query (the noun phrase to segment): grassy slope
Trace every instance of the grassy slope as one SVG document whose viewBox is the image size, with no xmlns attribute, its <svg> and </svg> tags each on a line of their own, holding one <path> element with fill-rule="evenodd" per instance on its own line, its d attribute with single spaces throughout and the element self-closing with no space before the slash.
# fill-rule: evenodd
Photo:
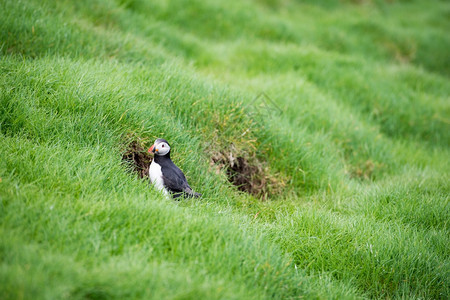
<svg viewBox="0 0 450 300">
<path fill-rule="evenodd" d="M 1 135 L 0 188 L 0 298 L 7 298 L 174 298 L 285 298 L 303 296 L 310 298 L 409 297 L 444 298 L 449 297 L 449 156 L 450 130 L 448 33 L 450 5 L 444 1 L 367 1 L 360 5 L 349 1 L 234 1 L 230 4 L 214 1 L 126 1 L 96 1 L 1 1 L 0 122 Z M 173 143 L 175 160 L 185 171 L 191 183 L 206 195 L 199 201 L 175 203 L 166 200 L 126 170 L 119 159 L 127 136 L 139 136 L 149 145 L 154 138 L 163 136 Z M 287 183 L 282 194 L 264 202 L 236 192 L 221 175 L 208 166 L 212 149 L 222 150 L 232 143 L 235 149 L 268 161 L 269 169 Z M 282 113 L 264 113 L 252 100 L 263 91 L 282 109 Z"/>
</svg>

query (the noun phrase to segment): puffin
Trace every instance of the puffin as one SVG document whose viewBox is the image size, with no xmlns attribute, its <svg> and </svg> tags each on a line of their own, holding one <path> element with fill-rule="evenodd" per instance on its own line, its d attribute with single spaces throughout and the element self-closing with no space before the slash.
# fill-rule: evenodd
<svg viewBox="0 0 450 300">
<path fill-rule="evenodd" d="M 180 197 L 187 198 L 196 198 L 201 197 L 201 194 L 194 192 L 191 187 L 190 187 L 184 174 L 172 161 L 170 157 L 170 153 L 171 147 L 166 139 L 158 138 L 148 150 L 149 153 L 153 153 L 154 157 L 150 165 L 149 171 L 149 175 L 151 182 L 157 189 L 161 191 L 167 196 L 171 195 L 175 199 Z"/>
</svg>

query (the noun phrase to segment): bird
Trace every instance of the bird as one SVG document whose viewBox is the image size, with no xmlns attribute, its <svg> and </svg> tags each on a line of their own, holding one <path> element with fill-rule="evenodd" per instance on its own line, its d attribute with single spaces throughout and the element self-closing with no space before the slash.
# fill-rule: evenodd
<svg viewBox="0 0 450 300">
<path fill-rule="evenodd" d="M 158 138 L 148 150 L 149 153 L 153 153 L 154 157 L 149 168 L 149 175 L 151 182 L 157 189 L 161 191 L 167 196 L 171 195 L 175 199 L 180 197 L 187 198 L 198 198 L 202 195 L 193 191 L 191 187 L 190 187 L 184 174 L 171 160 L 170 155 L 171 148 L 167 140 L 160 138 Z"/>
</svg>

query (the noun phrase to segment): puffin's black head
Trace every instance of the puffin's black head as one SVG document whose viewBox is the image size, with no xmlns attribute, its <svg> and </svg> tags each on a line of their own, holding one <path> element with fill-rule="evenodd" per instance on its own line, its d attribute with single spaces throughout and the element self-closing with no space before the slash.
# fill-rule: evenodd
<svg viewBox="0 0 450 300">
<path fill-rule="evenodd" d="M 170 151 L 171 148 L 170 147 L 169 143 L 164 139 L 163 139 L 157 138 L 154 143 L 150 148 L 148 151 L 150 154 L 150 152 L 161 156 L 167 155 Z"/>
</svg>

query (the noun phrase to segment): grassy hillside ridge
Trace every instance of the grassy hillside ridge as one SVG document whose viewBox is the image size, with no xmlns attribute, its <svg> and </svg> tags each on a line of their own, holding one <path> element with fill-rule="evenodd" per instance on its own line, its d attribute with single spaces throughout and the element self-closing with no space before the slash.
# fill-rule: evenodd
<svg viewBox="0 0 450 300">
<path fill-rule="evenodd" d="M 446 298 L 449 294 L 449 159 L 450 129 L 448 33 L 450 5 L 443 1 L 364 1 L 234 1 L 225 4 L 219 1 L 95 1 L 2 1 L 0 28 L 0 128 L 1 136 L 0 187 L 0 296 L 6 299 L 31 298 L 188 298 L 220 299 L 265 298 Z M 132 173 L 121 161 L 121 154 L 131 139 L 139 139 L 148 147 L 156 137 L 165 137 L 173 146 L 175 162 L 184 170 L 192 186 L 204 194 L 204 199 L 184 202 L 169 202 Z M 261 165 L 265 172 L 279 184 L 277 191 L 266 202 L 238 191 L 210 163 L 214 154 L 223 151 Z"/>
</svg>

